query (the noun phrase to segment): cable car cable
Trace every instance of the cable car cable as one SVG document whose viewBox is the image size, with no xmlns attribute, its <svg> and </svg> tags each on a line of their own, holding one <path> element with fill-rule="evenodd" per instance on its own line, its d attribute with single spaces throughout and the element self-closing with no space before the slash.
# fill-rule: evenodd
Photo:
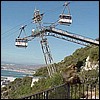
<svg viewBox="0 0 100 100">
<path fill-rule="evenodd" d="M 57 11 L 54 9 L 57 9 L 61 7 L 61 5 L 58 6 L 52 9 L 48 10 L 47 10 L 43 13 L 48 13 L 52 11 Z"/>
<path fill-rule="evenodd" d="M 21 29 L 18 29 L 14 31 L 9 34 L 5 35 L 7 36 L 3 35 L 2 34 L 2 38 L 7 37 L 13 35 L 12 33 L 15 33 L 19 31 Z M 31 23 L 32 25 L 32 22 L 26 25 L 29 26 Z"/>
<path fill-rule="evenodd" d="M 19 24 L 5 32 L 4 32 L 0 35 L 3 35 L 13 30 L 24 23 L 30 20 L 29 18 L 28 20 L 27 20 L 24 22 L 20 24 Z M 48 10 L 47 10 L 42 14 L 49 13 L 50 11 L 54 11 L 53 10 L 56 11 L 55 9 L 59 8 L 61 5 L 57 7 L 52 10 Z M 46 13 L 46 11 L 47 11 L 47 12 Z"/>
<path fill-rule="evenodd" d="M 29 21 L 30 19 L 26 20 L 26 21 L 20 24 L 17 25 L 14 27 L 4 32 L 1 35 L 4 35 L 5 33 L 7 33 L 13 30 L 19 26 L 26 22 Z M 44 13 L 48 13 L 48 11 L 50 11 L 50 10 L 47 10 L 47 12 Z M 58 7 L 56 7 L 57 9 Z M 54 9 L 53 10 L 54 10 Z M 52 10 L 51 10 L 52 11 Z"/>
<path fill-rule="evenodd" d="M 11 33 L 17 33 L 19 29 L 15 31 L 10 33 L 11 34 L 7 34 L 5 37 L 3 34 L 1 39 L 8 38 L 10 36 L 15 35 Z"/>
<path fill-rule="evenodd" d="M 12 28 L 7 31 L 4 32 L 0 35 L 3 35 L 13 30 L 19 26 L 20 26 L 24 23 L 30 20 L 29 18 L 28 20 L 27 20 L 24 22 L 20 24 L 19 24 Z"/>
</svg>

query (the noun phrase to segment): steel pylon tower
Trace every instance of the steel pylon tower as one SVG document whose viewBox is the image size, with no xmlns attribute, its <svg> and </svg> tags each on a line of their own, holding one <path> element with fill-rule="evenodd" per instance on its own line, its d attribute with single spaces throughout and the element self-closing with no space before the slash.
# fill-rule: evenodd
<svg viewBox="0 0 100 100">
<path fill-rule="evenodd" d="M 48 73 L 50 77 L 56 72 L 56 68 L 54 64 L 53 65 L 53 60 L 50 49 L 46 36 L 44 36 L 45 31 L 43 31 L 40 33 L 40 38 L 41 40 L 40 41 L 42 49 L 43 54 L 44 56 L 45 62 L 47 66 Z M 36 10 L 35 8 L 34 14 L 33 21 L 36 25 L 37 30 L 41 31 L 42 30 L 43 30 L 42 23 L 41 25 L 43 14 L 40 14 L 39 10 Z"/>
</svg>

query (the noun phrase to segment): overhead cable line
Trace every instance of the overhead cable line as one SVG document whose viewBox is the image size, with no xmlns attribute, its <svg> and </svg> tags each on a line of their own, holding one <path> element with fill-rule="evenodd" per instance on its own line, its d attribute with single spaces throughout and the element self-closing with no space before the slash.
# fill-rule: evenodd
<svg viewBox="0 0 100 100">
<path fill-rule="evenodd" d="M 68 2 L 69 3 L 65 2 L 65 4 L 60 5 L 50 10 L 47 10 L 43 13 L 47 12 L 45 13 L 53 12 L 54 11 L 55 12 L 57 8 L 58 11 L 58 8 L 62 8 L 61 7 L 66 5 L 67 7 L 72 1 Z M 68 9 L 69 9 L 69 8 L 68 7 Z M 65 10 L 65 9 L 64 8 L 64 10 Z"/>
<path fill-rule="evenodd" d="M 12 28 L 2 33 L 1 35 L 3 35 L 13 30 L 19 26 L 20 26 L 24 23 L 30 20 L 31 20 L 33 19 L 29 19 L 24 22 L 20 24 L 19 24 Z M 43 14 L 48 13 L 51 11 L 56 10 L 54 9 L 52 10 L 48 10 L 44 12 L 45 13 Z M 58 8 L 57 6 L 56 9 Z"/>
<path fill-rule="evenodd" d="M 2 33 L 1 35 L 3 35 L 9 32 L 10 32 L 15 29 L 19 26 L 20 26 L 24 23 L 30 20 L 33 20 L 31 19 L 33 18 L 29 19 L 22 23 L 17 25 L 14 27 Z M 48 13 L 55 11 L 57 11 L 55 10 L 61 7 L 61 5 L 58 6 L 50 10 L 46 10 L 43 14 Z"/>
<path fill-rule="evenodd" d="M 17 33 L 19 29 L 15 31 L 10 33 L 10 34 L 5 35 L 7 36 L 2 35 L 2 38 L 1 39 L 7 38 L 12 35 L 15 35 L 12 33 Z"/>
<path fill-rule="evenodd" d="M 59 7 L 60 9 L 62 5 L 60 5 L 52 9 L 46 10 L 45 10 L 43 14 L 46 14 L 52 12 L 52 13 L 57 11 Z"/>
<path fill-rule="evenodd" d="M 13 30 L 19 26 L 20 26 L 24 23 L 30 20 L 29 18 L 28 20 L 27 20 L 24 22 L 20 24 L 19 24 L 12 28 L 2 33 L 1 35 L 3 35 Z"/>
<path fill-rule="evenodd" d="M 14 32 L 14 34 L 20 30 L 20 28 L 16 30 L 11 32 L 12 33 L 8 32 L 11 33 L 6 35 L 7 36 L 3 35 L 2 34 L 2 38 L 8 37 L 12 35 L 13 35 Z M 33 22 L 31 22 L 26 25 L 24 26 L 28 26 Z"/>
</svg>

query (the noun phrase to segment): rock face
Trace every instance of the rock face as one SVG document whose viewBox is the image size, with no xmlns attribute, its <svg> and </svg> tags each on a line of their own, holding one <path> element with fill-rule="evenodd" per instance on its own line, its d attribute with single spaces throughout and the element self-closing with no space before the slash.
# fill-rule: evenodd
<svg viewBox="0 0 100 100">
<path fill-rule="evenodd" d="M 69 65 L 63 73 L 62 71 L 63 80 L 64 82 L 72 84 L 81 83 L 80 80 L 79 76 L 77 74 L 77 69 L 75 65 L 70 65 L 70 67 Z"/>
<path fill-rule="evenodd" d="M 31 88 L 34 84 L 34 82 L 36 82 L 40 79 L 38 78 L 34 78 L 32 79 Z"/>
<path fill-rule="evenodd" d="M 90 61 L 90 57 L 88 56 L 86 60 L 85 65 L 82 70 L 84 69 L 85 70 L 90 70 L 94 69 L 99 68 L 99 61 L 97 62 L 93 61 L 93 62 Z"/>
</svg>

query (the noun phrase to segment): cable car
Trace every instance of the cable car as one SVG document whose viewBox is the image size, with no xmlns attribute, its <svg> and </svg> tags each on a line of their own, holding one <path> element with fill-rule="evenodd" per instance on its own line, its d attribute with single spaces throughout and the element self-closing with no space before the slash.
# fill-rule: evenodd
<svg viewBox="0 0 100 100">
<path fill-rule="evenodd" d="M 65 14 L 60 14 L 58 23 L 64 25 L 68 25 L 68 27 L 71 23 L 72 25 L 72 16 L 68 14 L 67 15 Z"/>
<path fill-rule="evenodd" d="M 28 45 L 28 40 L 26 39 L 21 38 L 17 38 L 15 41 L 15 46 L 20 47 L 27 47 Z"/>
<path fill-rule="evenodd" d="M 67 0 L 64 5 L 63 4 L 64 8 L 62 14 L 60 14 L 59 18 L 58 23 L 62 25 L 66 25 L 70 26 L 71 23 L 72 25 L 72 17 L 70 13 L 70 9 L 68 5 L 71 3 L 69 1 L 67 4 Z M 68 14 L 64 14 L 65 9 L 67 6 L 68 12 Z"/>
</svg>

